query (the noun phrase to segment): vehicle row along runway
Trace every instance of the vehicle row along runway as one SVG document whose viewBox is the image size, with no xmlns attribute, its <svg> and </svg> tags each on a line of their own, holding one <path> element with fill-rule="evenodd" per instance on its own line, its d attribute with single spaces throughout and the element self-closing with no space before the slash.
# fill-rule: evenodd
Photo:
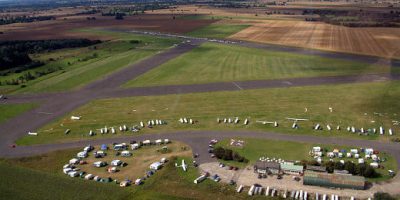
<svg viewBox="0 0 400 200">
<path fill-rule="evenodd" d="M 36 130 L 50 122 L 83 105 L 92 100 L 103 98 L 171 94 L 178 94 L 198 92 L 223 91 L 249 89 L 283 87 L 346 83 L 393 80 L 400 80 L 400 76 L 396 75 L 362 75 L 327 77 L 301 78 L 278 80 L 268 80 L 246 81 L 174 86 L 163 86 L 140 88 L 133 88 L 123 89 L 118 87 L 125 82 L 141 75 L 165 62 L 193 49 L 206 40 L 198 39 L 187 43 L 183 43 L 112 74 L 98 81 L 94 82 L 79 90 L 75 91 L 46 94 L 22 95 L 9 96 L 9 99 L 4 100 L 0 103 L 6 103 L 39 102 L 40 106 L 0 124 L 0 156 L 23 156 L 36 154 L 63 148 L 76 147 L 87 143 L 87 141 L 59 144 L 28 146 L 18 147 L 14 149 L 10 148 L 14 141 L 28 133 L 26 132 Z M 342 140 L 335 138 L 331 138 L 304 136 L 286 135 L 267 133 L 262 134 L 250 132 L 246 133 L 240 132 L 223 132 L 219 133 L 211 132 L 199 132 L 207 134 L 200 134 L 183 132 L 163 136 L 184 140 L 196 151 L 200 152 L 204 148 L 196 145 L 208 140 L 211 136 L 224 137 L 232 137 L 236 134 L 252 137 L 259 137 L 264 138 L 323 143 L 328 142 L 334 143 L 340 141 L 343 145 L 347 144 L 373 147 L 376 146 L 383 150 L 393 153 L 400 164 L 399 149 L 400 145 L 373 141 L 357 140 L 350 142 L 352 140 Z M 90 143 L 104 142 L 104 140 L 94 140 Z M 140 137 L 160 137 L 156 135 L 150 135 L 148 136 L 137 136 Z M 105 141 L 113 141 L 124 140 L 122 139 L 108 139 Z M 199 161 L 207 161 L 208 158 L 201 157 Z"/>
</svg>

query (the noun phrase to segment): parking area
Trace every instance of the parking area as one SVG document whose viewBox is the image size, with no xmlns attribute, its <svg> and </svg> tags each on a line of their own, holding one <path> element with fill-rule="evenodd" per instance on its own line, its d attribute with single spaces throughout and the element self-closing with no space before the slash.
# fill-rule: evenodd
<svg viewBox="0 0 400 200">
<path fill-rule="evenodd" d="M 367 190 L 336 189 L 327 188 L 314 186 L 303 185 L 303 181 L 301 176 L 299 181 L 293 180 L 293 175 L 286 175 L 282 176 L 282 179 L 277 179 L 277 175 L 267 176 L 267 178 L 258 178 L 258 174 L 254 173 L 253 167 L 249 166 L 243 169 L 236 170 L 229 170 L 227 166 L 221 168 L 219 162 L 213 162 L 209 163 L 200 164 L 199 168 L 201 172 L 207 172 L 211 175 L 217 174 L 221 178 L 221 182 L 225 183 L 229 183 L 231 180 L 235 181 L 237 186 L 243 185 L 246 193 L 252 185 L 256 184 L 260 184 L 264 189 L 268 187 L 276 189 L 281 192 L 287 190 L 288 192 L 301 190 L 306 191 L 313 197 L 317 193 L 320 195 L 324 194 L 331 195 L 338 195 L 342 199 L 348 199 L 352 196 L 363 199 L 372 198 L 374 193 L 378 191 L 394 192 L 398 189 L 400 185 L 400 181 L 398 177 L 396 177 L 389 183 L 374 184 L 373 187 Z"/>
</svg>

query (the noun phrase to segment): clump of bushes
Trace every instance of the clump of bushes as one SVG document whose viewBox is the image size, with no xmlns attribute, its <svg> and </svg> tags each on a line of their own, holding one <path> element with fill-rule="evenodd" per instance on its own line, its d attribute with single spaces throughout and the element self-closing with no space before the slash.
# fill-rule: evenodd
<svg viewBox="0 0 400 200">
<path fill-rule="evenodd" d="M 233 160 L 239 162 L 247 163 L 250 161 L 244 157 L 240 155 L 238 154 L 240 153 L 235 152 L 230 149 L 226 149 L 221 147 L 218 147 L 214 149 L 214 154 L 218 159 L 227 160 L 225 161 Z"/>
</svg>

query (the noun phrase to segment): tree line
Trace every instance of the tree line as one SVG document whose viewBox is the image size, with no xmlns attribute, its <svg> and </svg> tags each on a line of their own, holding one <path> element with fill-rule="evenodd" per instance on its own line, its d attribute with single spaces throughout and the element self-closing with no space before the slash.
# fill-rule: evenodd
<svg viewBox="0 0 400 200">
<path fill-rule="evenodd" d="M 19 16 L 15 17 L 4 17 L 0 18 L 0 25 L 10 24 L 15 23 L 29 23 L 37 21 L 55 20 L 56 18 L 53 16 L 36 16 L 32 17 L 26 16 Z"/>
<path fill-rule="evenodd" d="M 0 71 L 14 69 L 18 68 L 17 70 L 21 71 L 29 69 L 43 65 L 43 63 L 37 61 L 33 61 L 30 57 L 29 54 L 37 53 L 65 48 L 69 48 L 84 47 L 96 44 L 102 42 L 99 40 L 77 39 L 60 39 L 58 40 L 46 40 L 24 41 L 4 41 L 0 42 Z"/>
<path fill-rule="evenodd" d="M 230 149 L 223 148 L 221 147 L 216 147 L 213 152 L 215 156 L 219 159 L 222 159 L 227 161 L 232 160 L 239 162 L 241 162 L 248 163 L 249 161 L 248 159 L 242 156 L 238 153 L 233 151 Z"/>
<path fill-rule="evenodd" d="M 379 175 L 374 168 L 364 163 L 360 164 L 356 164 L 350 161 L 343 162 L 345 163 L 338 162 L 328 161 L 330 162 L 326 162 L 322 163 L 322 166 L 326 167 L 326 169 L 328 173 L 333 173 L 335 169 L 336 170 L 345 170 L 349 172 L 349 174 L 363 176 L 367 178 L 374 178 L 379 176 Z M 321 166 L 321 164 L 316 161 L 309 161 L 303 160 L 301 162 L 303 166 L 310 165 L 317 166 Z"/>
</svg>

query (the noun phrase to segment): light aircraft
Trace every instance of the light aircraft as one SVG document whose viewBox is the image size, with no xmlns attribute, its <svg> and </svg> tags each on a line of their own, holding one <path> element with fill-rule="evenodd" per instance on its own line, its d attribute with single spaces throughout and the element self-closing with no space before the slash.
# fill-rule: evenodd
<svg viewBox="0 0 400 200">
<path fill-rule="evenodd" d="M 187 166 L 184 159 L 182 159 L 182 164 L 180 165 L 179 166 L 176 162 L 175 165 L 177 167 L 181 167 L 183 170 L 184 171 L 186 172 L 187 170 Z"/>
<path fill-rule="evenodd" d="M 259 121 L 259 120 L 255 122 L 260 123 L 261 123 L 265 125 L 266 124 L 272 124 L 275 126 L 273 127 L 278 127 L 278 125 L 277 121 L 272 122 L 268 121 Z"/>
</svg>

